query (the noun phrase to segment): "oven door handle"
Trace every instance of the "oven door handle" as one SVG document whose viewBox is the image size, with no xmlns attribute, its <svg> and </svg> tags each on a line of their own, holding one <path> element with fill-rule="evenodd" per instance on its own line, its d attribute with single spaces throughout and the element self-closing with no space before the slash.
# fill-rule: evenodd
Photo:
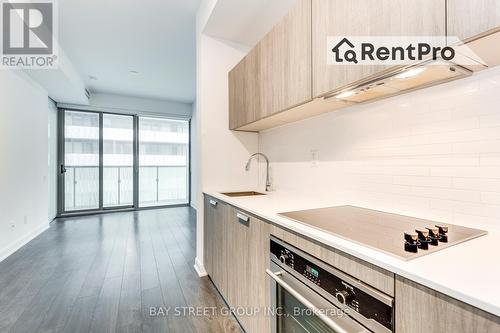
<svg viewBox="0 0 500 333">
<path fill-rule="evenodd" d="M 347 331 L 329 317 L 324 314 L 324 313 L 308 300 L 288 284 L 282 279 L 278 276 L 282 275 L 282 272 L 278 272 L 274 273 L 270 270 L 266 268 L 266 273 L 278 284 L 288 292 L 300 302 L 310 310 L 322 321 L 335 332 L 340 333 L 352 333 Z"/>
</svg>

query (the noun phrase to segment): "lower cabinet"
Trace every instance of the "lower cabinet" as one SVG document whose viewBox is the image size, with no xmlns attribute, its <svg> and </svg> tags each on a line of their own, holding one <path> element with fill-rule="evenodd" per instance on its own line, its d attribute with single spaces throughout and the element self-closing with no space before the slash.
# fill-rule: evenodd
<svg viewBox="0 0 500 333">
<path fill-rule="evenodd" d="M 397 276 L 395 287 L 395 315 L 396 321 L 395 332 L 414 333 L 419 333 L 423 332 L 432 333 L 452 332 L 475 333 L 495 333 L 500 332 L 500 318 L 473 307 L 404 278 Z"/>
<path fill-rule="evenodd" d="M 229 306 L 235 309 L 235 315 L 247 333 L 266 333 L 271 332 L 271 325 L 270 318 L 263 313 L 270 304 L 270 284 L 265 271 L 269 266 L 269 224 L 245 213 L 216 199 L 206 196 L 205 201 L 204 251 L 205 269 Z"/>
<path fill-rule="evenodd" d="M 265 307 L 270 305 L 270 285 L 265 271 L 269 266 L 269 224 L 240 211 L 231 206 L 228 211 L 228 231 L 227 254 L 228 270 L 227 299 L 230 305 L 238 311 L 246 310 L 248 313 L 237 314 L 238 319 L 244 328 L 246 332 L 270 332 L 270 319 L 264 315 Z"/>
<path fill-rule="evenodd" d="M 487 333 L 500 332 L 500 318 L 426 287 L 367 263 L 344 254 L 265 222 L 234 207 L 209 196 L 205 196 L 204 209 L 204 256 L 205 268 L 214 283 L 230 307 L 234 308 L 237 319 L 247 333 L 271 333 L 271 319 L 264 312 L 270 305 L 270 282 L 265 271 L 269 266 L 269 246 L 271 234 L 295 246 L 394 297 L 395 303 L 395 333 L 437 333 L 448 332 Z"/>
<path fill-rule="evenodd" d="M 227 257 L 227 225 L 228 205 L 209 196 L 205 197 L 204 210 L 204 265 L 207 272 L 220 293 L 224 295 L 227 293 L 227 269 L 226 265 Z"/>
</svg>

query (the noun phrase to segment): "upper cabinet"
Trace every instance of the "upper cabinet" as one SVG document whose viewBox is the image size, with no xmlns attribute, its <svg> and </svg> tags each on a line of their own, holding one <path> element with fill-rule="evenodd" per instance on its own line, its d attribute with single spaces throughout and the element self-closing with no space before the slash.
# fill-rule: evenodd
<svg viewBox="0 0 500 333">
<path fill-rule="evenodd" d="M 235 129 L 247 124 L 251 123 L 256 120 L 261 109 L 261 100 L 260 93 L 261 89 L 260 70 L 259 64 L 260 60 L 259 47 L 257 46 L 236 66 L 229 72 L 228 80 L 229 82 L 229 125 L 230 129 Z"/>
<path fill-rule="evenodd" d="M 447 15 L 448 35 L 457 37 L 461 40 L 466 40 L 476 36 L 487 32 L 492 29 L 500 27 L 500 0 L 476 0 L 472 1 L 468 0 L 447 0 Z"/>
<path fill-rule="evenodd" d="M 261 88 L 260 92 L 261 100 L 261 109 L 259 116 L 264 117 L 311 100 L 311 0 L 299 0 L 297 4 L 272 31 L 265 36 L 258 44 L 259 51 Z"/>
<path fill-rule="evenodd" d="M 317 97 L 336 89 L 368 77 L 389 67 L 380 65 L 363 66 L 345 65 L 327 65 L 327 36 L 410 36 L 414 35 L 425 36 L 445 36 L 445 0 L 348 0 L 312 0 L 312 24 L 313 76 L 313 96 Z"/>
<path fill-rule="evenodd" d="M 240 128 L 255 121 L 311 100 L 311 0 L 299 0 L 297 4 L 251 51 L 229 74 L 229 109 L 230 129 Z"/>
<path fill-rule="evenodd" d="M 447 36 L 457 36 L 468 43 L 466 47 L 456 46 L 457 56 L 473 63 L 463 66 L 475 71 L 500 64 L 500 49 L 496 47 L 500 39 L 500 0 L 298 0 L 295 6 L 251 51 L 229 74 L 229 129 L 248 131 L 258 131 L 296 121 L 354 104 L 388 96 L 387 91 L 401 91 L 387 86 L 362 96 L 359 100 L 350 99 L 328 98 L 334 93 L 353 86 L 367 83 L 386 74 L 391 75 L 401 68 L 385 65 L 328 65 L 328 37 L 345 37 L 360 36 L 369 38 L 375 36 L 441 36 L 443 45 L 451 40 L 445 41 Z M 428 84 L 436 84 L 447 81 L 436 78 Z M 479 58 L 475 59 L 468 49 L 472 50 Z"/>
</svg>

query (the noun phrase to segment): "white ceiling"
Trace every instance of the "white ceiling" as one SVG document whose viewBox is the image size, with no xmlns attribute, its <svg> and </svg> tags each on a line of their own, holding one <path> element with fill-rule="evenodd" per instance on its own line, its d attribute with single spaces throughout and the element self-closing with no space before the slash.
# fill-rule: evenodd
<svg viewBox="0 0 500 333">
<path fill-rule="evenodd" d="M 270 31 L 274 25 L 280 21 L 298 0 L 218 0 L 204 29 L 204 33 L 212 36 L 252 47 Z"/>
<path fill-rule="evenodd" d="M 195 98 L 196 73 L 195 16 L 201 0 L 64 0 L 59 2 L 59 38 L 61 46 L 80 74 L 91 92 L 108 93 L 185 102 L 193 102 Z M 136 70 L 138 74 L 129 73 Z M 88 77 L 96 77 L 97 81 Z"/>
</svg>

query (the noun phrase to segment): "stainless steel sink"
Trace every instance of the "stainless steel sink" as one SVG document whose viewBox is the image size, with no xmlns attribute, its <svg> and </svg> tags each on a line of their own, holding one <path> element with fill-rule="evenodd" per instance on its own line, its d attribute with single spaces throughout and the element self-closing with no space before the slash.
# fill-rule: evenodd
<svg viewBox="0 0 500 333">
<path fill-rule="evenodd" d="M 256 196 L 265 195 L 265 193 L 263 193 L 252 191 L 241 191 L 239 192 L 224 192 L 221 194 L 231 197 L 235 197 L 252 196 Z"/>
</svg>

